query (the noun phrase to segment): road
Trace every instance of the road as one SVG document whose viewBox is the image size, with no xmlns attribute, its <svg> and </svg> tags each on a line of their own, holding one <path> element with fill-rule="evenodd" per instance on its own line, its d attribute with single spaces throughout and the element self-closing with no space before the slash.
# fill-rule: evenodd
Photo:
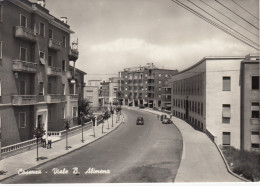
<svg viewBox="0 0 260 186">
<path fill-rule="evenodd" d="M 116 182 L 125 183 L 156 182 L 173 182 L 180 164 L 182 149 L 182 136 L 174 124 L 162 125 L 155 115 L 148 113 L 132 110 L 125 109 L 124 112 L 126 115 L 126 122 L 117 129 L 111 133 L 93 143 L 90 144 L 65 156 L 59 158 L 34 169 L 43 172 L 38 175 L 20 175 L 7 179 L 2 183 L 118 183 Z M 136 125 L 136 119 L 138 115 L 144 117 L 145 125 Z M 89 170 L 91 168 L 98 170 L 104 170 L 102 174 L 94 173 Z M 78 174 L 72 174 L 75 166 L 80 173 Z M 60 174 L 54 174 L 55 167 L 57 169 Z"/>
</svg>

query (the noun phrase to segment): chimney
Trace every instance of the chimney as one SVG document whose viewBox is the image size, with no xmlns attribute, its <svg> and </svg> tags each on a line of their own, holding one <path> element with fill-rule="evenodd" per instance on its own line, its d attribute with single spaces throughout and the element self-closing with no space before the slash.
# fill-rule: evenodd
<svg viewBox="0 0 260 186">
<path fill-rule="evenodd" d="M 40 6 L 45 7 L 45 3 L 46 5 L 45 0 L 37 0 L 37 4 L 42 5 Z"/>
<path fill-rule="evenodd" d="M 61 17 L 60 20 L 66 24 L 67 24 L 67 17 Z"/>
</svg>

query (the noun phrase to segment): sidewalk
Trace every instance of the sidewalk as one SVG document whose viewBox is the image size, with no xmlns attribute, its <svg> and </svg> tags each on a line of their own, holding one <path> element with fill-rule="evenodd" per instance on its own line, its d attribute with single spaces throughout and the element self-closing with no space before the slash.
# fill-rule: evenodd
<svg viewBox="0 0 260 186">
<path fill-rule="evenodd" d="M 20 169 L 27 170 L 55 159 L 74 151 L 82 147 L 99 139 L 108 134 L 117 128 L 121 124 L 122 120 L 122 114 L 119 121 L 116 124 L 116 116 L 114 115 L 113 119 L 113 123 L 114 127 L 112 127 L 112 117 L 109 118 L 109 130 L 108 128 L 107 121 L 104 121 L 104 126 L 102 134 L 102 123 L 95 127 L 95 138 L 94 136 L 93 129 L 91 128 L 83 132 L 84 136 L 84 143 L 82 143 L 82 134 L 81 132 L 72 136 L 68 136 L 68 146 L 72 147 L 66 150 L 66 138 L 56 142 L 52 144 L 52 148 L 49 149 L 40 147 L 39 144 L 39 157 L 41 157 L 40 161 L 36 161 L 36 149 L 35 149 L 6 158 L 0 161 L 0 171 L 3 171 L 7 173 L 0 175 L 0 181 L 4 179 L 12 176 L 17 174 Z"/>
<path fill-rule="evenodd" d="M 175 179 L 175 182 L 241 182 L 241 180 L 232 175 L 228 172 L 224 162 L 218 150 L 213 142 L 209 139 L 205 133 L 196 130 L 184 121 L 175 117 L 172 117 L 172 121 L 177 127 L 181 133 L 183 138 L 183 149 L 182 158 L 178 172 Z M 139 110 L 152 113 L 161 115 L 166 113 L 149 109 L 141 109 Z M 169 114 L 166 114 L 169 119 Z"/>
</svg>

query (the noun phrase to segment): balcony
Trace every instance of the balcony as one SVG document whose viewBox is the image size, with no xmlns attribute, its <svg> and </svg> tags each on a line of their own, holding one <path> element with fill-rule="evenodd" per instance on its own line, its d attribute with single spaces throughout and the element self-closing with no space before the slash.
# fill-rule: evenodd
<svg viewBox="0 0 260 186">
<path fill-rule="evenodd" d="M 149 83 L 146 85 L 150 86 L 154 86 L 154 83 Z"/>
<path fill-rule="evenodd" d="M 259 125 L 260 123 L 259 119 L 257 118 L 251 118 L 250 121 L 251 124 L 254 125 Z"/>
<path fill-rule="evenodd" d="M 37 96 L 35 95 L 15 95 L 13 96 L 12 97 L 12 105 L 19 106 L 28 105 L 32 105 L 37 103 Z"/>
<path fill-rule="evenodd" d="M 76 94 L 72 94 L 68 96 L 67 97 L 67 101 L 70 102 L 74 101 L 78 101 L 78 95 Z"/>
<path fill-rule="evenodd" d="M 61 95 L 59 94 L 50 94 L 46 96 L 46 102 L 49 103 L 60 103 L 61 101 Z"/>
<path fill-rule="evenodd" d="M 50 65 L 47 69 L 47 75 L 52 76 L 61 76 L 62 72 L 62 69 L 60 68 L 54 67 L 50 67 Z"/>
<path fill-rule="evenodd" d="M 17 60 L 13 60 L 13 71 L 16 72 L 23 72 L 36 73 L 37 69 L 37 64 L 35 63 L 25 61 Z"/>
<path fill-rule="evenodd" d="M 148 76 L 147 79 L 155 79 L 154 76 Z"/>
<path fill-rule="evenodd" d="M 76 61 L 78 58 L 79 53 L 77 49 L 74 49 L 70 48 L 69 53 L 69 60 L 72 61 Z"/>
<path fill-rule="evenodd" d="M 20 26 L 16 26 L 15 29 L 15 37 L 23 40 L 31 42 L 35 42 L 37 41 L 37 37 L 36 32 L 28 28 L 27 28 Z"/>
<path fill-rule="evenodd" d="M 62 42 L 55 40 L 50 38 L 49 41 L 49 45 L 48 45 L 50 49 L 57 51 L 61 50 L 62 48 Z"/>
</svg>

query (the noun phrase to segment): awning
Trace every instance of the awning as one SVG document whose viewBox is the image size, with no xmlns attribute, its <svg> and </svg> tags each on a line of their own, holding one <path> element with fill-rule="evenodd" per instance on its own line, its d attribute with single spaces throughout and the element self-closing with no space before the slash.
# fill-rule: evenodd
<svg viewBox="0 0 260 186">
<path fill-rule="evenodd" d="M 45 59 L 44 58 L 40 58 L 40 63 L 44 65 L 46 64 L 45 61 Z"/>
</svg>

